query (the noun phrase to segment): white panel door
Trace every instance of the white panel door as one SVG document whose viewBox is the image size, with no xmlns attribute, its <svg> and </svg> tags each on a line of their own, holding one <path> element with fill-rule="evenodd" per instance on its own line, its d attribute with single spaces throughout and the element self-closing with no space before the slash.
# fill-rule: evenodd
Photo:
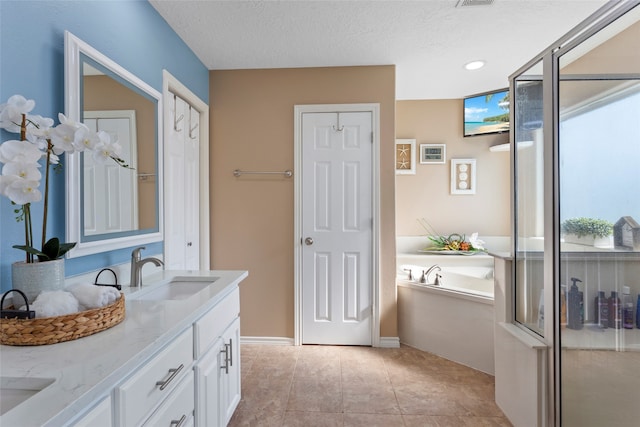
<svg viewBox="0 0 640 427">
<path fill-rule="evenodd" d="M 133 169 L 121 167 L 113 161 L 102 163 L 95 162 L 91 154 L 83 153 L 84 193 L 83 213 L 84 225 L 84 232 L 85 236 L 128 231 L 138 229 L 138 187 L 136 166 L 137 162 L 137 147 L 135 111 L 131 110 L 115 110 L 111 111 L 84 111 L 85 123 L 92 131 L 104 131 L 108 133 L 113 141 L 117 140 L 122 147 L 121 157 L 127 164 L 131 165 Z"/>
<path fill-rule="evenodd" d="M 164 258 L 166 269 L 180 269 L 195 270 L 199 269 L 199 158 L 199 113 L 186 102 L 178 96 L 172 96 L 169 121 L 165 135 L 165 168 L 164 172 L 165 200 L 165 233 Z"/>
<path fill-rule="evenodd" d="M 373 223 L 372 198 L 373 184 L 372 161 L 372 114 L 368 112 L 348 112 L 342 113 L 304 113 L 302 121 L 302 267 L 302 344 L 372 345 L 372 307 Z"/>
</svg>

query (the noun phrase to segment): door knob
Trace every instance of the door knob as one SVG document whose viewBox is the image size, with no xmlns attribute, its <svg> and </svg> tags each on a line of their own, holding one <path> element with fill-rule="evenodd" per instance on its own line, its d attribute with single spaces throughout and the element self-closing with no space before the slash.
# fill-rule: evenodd
<svg viewBox="0 0 640 427">
<path fill-rule="evenodd" d="M 311 237 L 307 237 L 304 242 L 305 242 L 306 245 L 312 245 L 313 243 L 313 239 Z"/>
</svg>

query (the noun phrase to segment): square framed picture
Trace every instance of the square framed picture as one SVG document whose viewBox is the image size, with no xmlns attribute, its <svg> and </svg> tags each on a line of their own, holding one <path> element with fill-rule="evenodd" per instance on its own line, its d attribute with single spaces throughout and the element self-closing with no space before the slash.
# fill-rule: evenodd
<svg viewBox="0 0 640 427">
<path fill-rule="evenodd" d="M 416 152 L 415 148 L 416 144 L 416 139 L 396 139 L 395 148 L 396 148 L 395 157 L 395 164 L 396 174 L 416 174 Z"/>
<path fill-rule="evenodd" d="M 446 164 L 446 144 L 420 144 L 420 164 Z"/>
<path fill-rule="evenodd" d="M 476 159 L 451 159 L 451 194 L 456 195 L 470 195 L 476 193 Z"/>
</svg>

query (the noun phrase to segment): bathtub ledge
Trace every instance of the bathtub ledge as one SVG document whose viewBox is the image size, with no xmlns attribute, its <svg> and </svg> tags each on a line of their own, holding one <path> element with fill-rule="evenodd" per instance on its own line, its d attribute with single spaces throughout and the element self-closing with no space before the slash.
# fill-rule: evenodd
<svg viewBox="0 0 640 427">
<path fill-rule="evenodd" d="M 459 298 L 490 305 L 494 305 L 494 298 L 474 293 L 463 292 L 448 288 L 427 284 L 421 284 L 406 280 L 398 280 L 396 282 L 397 286 L 405 287 L 429 293 L 436 293 L 442 295 L 446 295 L 452 298 Z"/>
</svg>

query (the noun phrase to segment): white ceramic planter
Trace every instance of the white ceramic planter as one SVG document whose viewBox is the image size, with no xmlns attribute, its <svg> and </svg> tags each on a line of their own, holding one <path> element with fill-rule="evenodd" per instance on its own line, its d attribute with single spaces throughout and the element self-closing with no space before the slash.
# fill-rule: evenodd
<svg viewBox="0 0 640 427">
<path fill-rule="evenodd" d="M 564 242 L 566 243 L 581 244 L 579 245 L 591 246 L 599 248 L 609 248 L 613 247 L 613 236 L 599 237 L 587 236 L 579 237 L 575 235 L 571 234 L 564 235 Z"/>
<path fill-rule="evenodd" d="M 12 288 L 21 290 L 27 297 L 31 304 L 40 292 L 46 290 L 48 291 L 64 289 L 65 281 L 64 259 L 59 259 L 51 261 L 30 263 L 22 262 L 12 263 Z"/>
</svg>

